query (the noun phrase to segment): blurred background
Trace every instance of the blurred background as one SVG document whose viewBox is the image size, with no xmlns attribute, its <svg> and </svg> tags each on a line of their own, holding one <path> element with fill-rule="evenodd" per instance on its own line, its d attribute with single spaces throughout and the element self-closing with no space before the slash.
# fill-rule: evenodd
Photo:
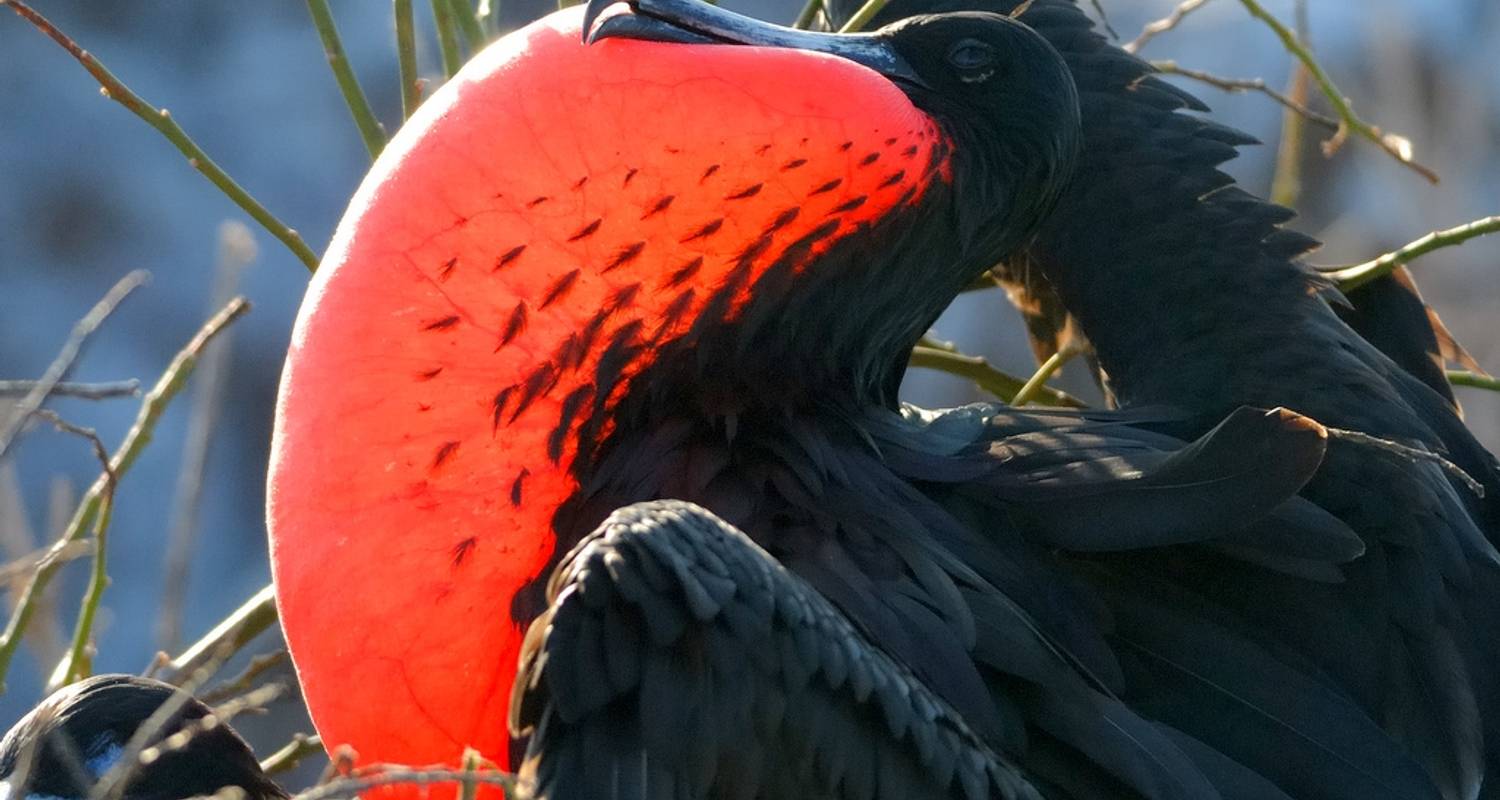
<svg viewBox="0 0 1500 800">
<path fill-rule="evenodd" d="M 276 386 L 291 324 L 309 275 L 298 261 L 191 168 L 158 134 L 100 95 L 94 81 L 51 41 L 0 8 L 0 369 L 0 379 L 37 378 L 55 356 L 75 322 L 127 271 L 144 268 L 154 275 L 94 335 L 71 377 L 88 382 L 139 378 L 147 388 L 208 315 L 212 299 L 231 283 L 255 305 L 215 346 L 216 357 L 162 419 L 154 441 L 121 485 L 110 536 L 110 575 L 98 629 L 97 671 L 140 672 L 157 652 L 194 640 L 268 581 L 263 522 L 264 474 Z M 1320 59 L 1363 118 L 1413 140 L 1416 157 L 1444 178 L 1436 188 L 1364 141 L 1351 141 L 1331 160 L 1317 154 L 1321 130 L 1310 126 L 1298 229 L 1326 242 L 1314 263 L 1360 262 L 1426 234 L 1500 211 L 1500 5 L 1492 0 L 1308 0 L 1309 32 Z M 36 5 L 147 100 L 167 109 L 231 175 L 320 252 L 369 163 L 301 0 L 266 0 L 252 5 L 198 0 L 33 0 Z M 0 563 L 17 558 L 52 540 L 99 469 L 86 442 L 36 424 L 0 463 Z M 1412 268 L 1427 299 L 1483 367 L 1500 372 L 1500 239 L 1480 240 L 1426 257 Z M 1232 0 L 1216 0 L 1146 46 L 1140 55 L 1230 77 L 1257 77 L 1284 88 L 1291 64 L 1275 37 Z M 34 702 L 70 631 L 88 569 L 82 560 L 66 567 L 0 695 L 0 725 L 7 726 Z M 401 118 L 390 4 L 361 0 L 332 2 L 346 50 L 380 119 L 393 131 Z M 937 325 L 937 334 L 1017 375 L 1034 369 L 1018 320 L 998 290 L 964 295 Z M 1282 121 L 1282 108 L 1258 94 L 1229 95 L 1201 84 L 1176 79 L 1210 104 L 1217 120 L 1249 131 L 1266 142 L 1227 166 L 1249 191 L 1268 193 Z M 54 399 L 49 405 L 71 422 L 92 427 L 112 449 L 135 418 L 138 399 Z M 940 407 L 982 398 L 970 383 L 916 370 L 907 380 L 907 399 Z M 1113 28 L 1127 41 L 1173 8 L 1176 0 L 1101 0 Z M 282 701 L 273 714 L 240 724 L 263 755 L 306 726 L 294 702 Z M 1459 388 L 1469 423 L 1491 450 L 1500 451 L 1500 395 Z M 174 528 L 196 537 L 174 602 L 161 579 Z M 426 4 L 417 2 L 421 73 L 440 83 L 441 69 Z M 768 19 L 789 21 L 801 5 L 791 0 L 740 0 L 727 5 Z M 501 19 L 513 28 L 553 7 L 535 0 L 505 0 Z M 189 433 L 195 405 L 217 409 L 205 450 Z M 1076 365 L 1064 372 L 1063 387 L 1095 399 L 1089 380 Z M 182 501 L 184 463 L 201 484 L 195 514 Z M 1290 21 L 1293 0 L 1266 0 L 1267 9 Z"/>
</svg>

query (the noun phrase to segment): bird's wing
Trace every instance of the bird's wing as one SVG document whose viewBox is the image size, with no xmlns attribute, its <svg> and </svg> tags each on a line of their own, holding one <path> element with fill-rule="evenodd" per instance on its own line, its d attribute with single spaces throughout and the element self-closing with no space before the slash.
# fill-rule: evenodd
<svg viewBox="0 0 1500 800">
<path fill-rule="evenodd" d="M 841 613 L 738 530 L 699 506 L 677 501 L 657 501 L 621 508 L 564 559 L 548 587 L 550 607 L 528 630 L 511 716 L 514 734 L 530 737 L 520 781 L 537 798 L 608 800 L 659 798 L 1040 798 L 1018 770 L 982 742 L 947 704 L 851 625 Z"/>
<path fill-rule="evenodd" d="M 1168 561 L 1211 563 L 1235 559 L 1282 570 L 1284 583 L 1309 592 L 1343 580 L 1342 564 L 1360 553 L 1360 539 L 1329 513 L 1293 496 L 1325 452 L 1321 439 L 1296 415 L 1241 410 L 1196 442 L 1185 446 L 1150 430 L 1151 421 L 1170 421 L 1170 416 L 1143 410 L 1121 414 L 1028 412 L 995 407 L 987 418 L 975 407 L 918 419 L 907 437 L 877 427 L 886 463 L 989 536 L 982 544 L 951 540 L 945 545 L 972 569 L 1019 603 L 1086 673 L 1098 676 L 1134 715 L 1170 725 L 1169 734 L 1192 737 L 1181 748 L 1224 796 L 1257 796 L 1213 769 L 1233 764 L 1297 797 L 1438 797 L 1429 779 L 1364 710 L 1309 662 L 1202 593 L 1189 591 L 1158 574 Z M 1015 562 L 1003 563 L 1005 524 L 1017 521 L 1029 537 L 1055 548 L 1057 531 L 1074 531 L 1072 518 L 1094 519 L 1086 558 L 1058 552 L 1051 590 L 1036 591 L 1007 576 Z M 1149 548 L 1153 518 L 1179 532 L 1178 547 Z M 1012 487 L 1038 485 L 1043 503 Z M 976 652 L 992 658 L 985 642 L 1003 641 L 990 632 Z M 1279 492 L 1286 501 L 1267 512 L 1264 505 Z M 1012 440 L 1020 440 L 1024 457 L 1010 457 Z M 1079 633 L 1092 627 L 1101 633 L 1098 643 Z M 975 611 L 985 621 L 998 618 L 994 611 Z M 961 448 L 965 430 L 973 443 Z"/>
</svg>

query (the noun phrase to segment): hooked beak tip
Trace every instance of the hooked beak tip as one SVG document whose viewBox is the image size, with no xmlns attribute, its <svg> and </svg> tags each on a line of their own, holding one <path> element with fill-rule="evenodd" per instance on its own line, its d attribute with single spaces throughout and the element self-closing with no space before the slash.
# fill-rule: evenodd
<svg viewBox="0 0 1500 800">
<path fill-rule="evenodd" d="M 595 24 L 605 9 L 615 4 L 619 0 L 589 0 L 585 8 L 581 34 L 581 40 L 584 45 L 592 45 L 598 38 L 595 29 Z"/>
</svg>

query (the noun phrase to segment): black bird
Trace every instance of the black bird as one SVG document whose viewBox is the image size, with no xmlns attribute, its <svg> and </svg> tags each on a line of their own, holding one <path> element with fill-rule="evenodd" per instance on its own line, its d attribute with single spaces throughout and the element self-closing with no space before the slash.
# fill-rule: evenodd
<svg viewBox="0 0 1500 800">
<path fill-rule="evenodd" d="M 576 16 L 545 19 L 474 62 L 382 156 L 343 223 L 302 310 L 284 382 L 269 490 L 278 607 L 323 739 L 373 758 L 414 763 L 456 759 L 466 743 L 503 759 L 502 694 L 515 684 L 512 721 L 526 786 L 542 797 L 864 797 L 1435 798 L 1431 779 L 1338 687 L 1254 632 L 1171 601 L 1183 588 L 1134 577 L 1126 550 L 1222 558 L 1328 581 L 1365 547 L 1349 526 L 1296 494 L 1322 462 L 1327 431 L 1296 413 L 1232 408 L 1190 442 L 1159 431 L 1196 424 L 1196 416 L 1165 407 L 1068 414 L 981 405 L 936 413 L 900 406 L 895 396 L 911 347 L 962 287 L 1031 238 L 1057 202 L 1079 148 L 1077 93 L 1056 50 L 1022 23 L 982 12 L 917 17 L 865 36 L 829 37 L 770 26 L 687 0 L 646 0 L 586 31 L 597 43 L 579 46 Z M 1163 688 L 1135 664 L 1164 650 L 1159 638 L 1194 646 L 1173 664 L 1212 680 L 1166 696 L 1198 709 L 1179 724 L 1157 706 Z M 1269 750 L 1227 753 L 1206 718 Z"/>
<path fill-rule="evenodd" d="M 0 741 L 0 796 L 12 800 L 84 800 L 98 787 L 99 781 L 116 769 L 133 736 L 165 703 L 179 704 L 144 741 L 144 749 L 155 748 L 155 757 L 132 768 L 119 796 L 127 800 L 176 800 L 212 794 L 225 787 L 239 787 L 249 800 L 277 800 L 289 796 L 264 774 L 247 743 L 225 723 L 210 722 L 212 710 L 169 684 L 127 675 L 99 675 L 74 683 L 55 692 L 17 722 Z M 173 740 L 176 734 L 188 734 L 184 743 Z"/>
<path fill-rule="evenodd" d="M 1042 328 L 1058 328 L 1056 310 L 1066 310 L 1092 345 L 1109 387 L 1124 407 L 1170 402 L 1196 413 L 1196 422 L 1173 430 L 1191 436 L 1237 405 L 1282 405 L 1334 426 L 1393 441 L 1444 458 L 1463 471 L 1350 441 L 1336 441 L 1304 496 L 1338 515 L 1361 535 L 1369 550 L 1336 581 L 1317 585 L 1198 555 L 1140 558 L 1124 572 L 1194 593 L 1180 599 L 1290 651 L 1364 709 L 1420 761 L 1446 797 L 1500 796 L 1500 706 L 1493 666 L 1500 655 L 1500 577 L 1494 545 L 1500 534 L 1500 467 L 1462 424 L 1436 360 L 1453 343 L 1401 274 L 1361 289 L 1347 317 L 1383 347 L 1374 347 L 1337 316 L 1342 298 L 1296 259 L 1317 242 L 1282 226 L 1293 213 L 1248 194 L 1217 168 L 1252 138 L 1183 111 L 1207 111 L 1195 97 L 1152 76 L 1151 66 L 1106 42 L 1072 0 L 1038 0 L 1021 17 L 1061 51 L 1079 88 L 1085 144 L 1077 176 L 1034 242 L 1005 271 L 1043 297 L 1034 304 L 1052 310 Z M 1009 12 L 1020 4 L 1009 0 L 893 0 L 875 21 L 889 23 L 912 15 L 967 10 Z M 1211 737 L 1200 709 L 1164 692 L 1152 703 L 1161 715 L 1227 749 L 1242 730 Z M 1132 670 L 1166 687 L 1187 676 L 1172 666 L 1175 655 L 1206 643 L 1182 637 Z M 833 0 L 834 18 L 852 11 L 850 3 Z"/>
</svg>

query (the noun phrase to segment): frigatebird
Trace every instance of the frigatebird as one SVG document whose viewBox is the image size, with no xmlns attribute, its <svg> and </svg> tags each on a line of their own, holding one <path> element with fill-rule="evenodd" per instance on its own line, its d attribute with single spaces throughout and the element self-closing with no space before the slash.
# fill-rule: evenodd
<svg viewBox="0 0 1500 800">
<path fill-rule="evenodd" d="M 1325 578 L 1364 547 L 1336 517 L 1295 495 L 1322 462 L 1327 431 L 1293 412 L 1234 409 L 1190 444 L 1160 431 L 1194 421 L 1171 407 L 1083 413 L 1027 412 L 985 405 L 934 413 L 899 405 L 895 394 L 910 348 L 954 295 L 992 264 L 1029 242 L 1065 187 L 1079 143 L 1076 92 L 1058 53 L 1024 24 L 987 12 L 923 16 L 852 38 L 790 31 L 686 0 L 645 0 L 592 26 L 565 11 L 499 41 L 431 99 L 388 146 L 352 202 L 299 316 L 278 407 L 268 506 L 278 603 L 309 708 L 326 743 L 352 745 L 365 761 L 454 762 L 466 746 L 502 762 L 517 733 L 516 763 L 539 797 L 1437 797 L 1423 770 L 1317 671 L 1189 606 L 1154 633 L 1233 650 L 1190 653 L 1223 681 L 1183 696 L 1263 750 L 1229 755 L 1199 737 L 1141 714 L 1121 661 L 1161 652 L 1149 637 L 1108 639 L 1175 588 L 1121 579 L 1132 562 L 1109 553 L 1165 548 Z"/>
<path fill-rule="evenodd" d="M 120 774 L 125 783 L 111 788 L 123 800 L 176 800 L 211 795 L 230 787 L 240 789 L 247 800 L 278 800 L 289 796 L 264 774 L 247 743 L 226 723 L 213 721 L 212 709 L 168 683 L 128 675 L 108 674 L 84 679 L 56 691 L 18 721 L 0 740 L 0 798 L 11 800 L 81 800 L 96 796 L 110 776 L 133 745 L 152 755 Z M 139 743 L 132 740 L 143 726 L 150 726 Z M 173 705 L 158 719 L 154 716 L 168 704 Z"/>
<path fill-rule="evenodd" d="M 1377 346 L 1339 319 L 1341 298 L 1297 259 L 1317 242 L 1285 227 L 1293 213 L 1248 194 L 1217 168 L 1252 138 L 1187 112 L 1208 110 L 1195 97 L 1154 77 L 1151 66 L 1105 41 L 1073 0 L 1038 0 L 1021 16 L 1062 53 L 1078 86 L 1085 143 L 1076 178 L 1032 245 L 1006 265 L 1013 279 L 1028 279 L 1078 322 L 1121 405 L 1173 403 L 1199 416 L 1178 435 L 1193 435 L 1239 404 L 1285 406 L 1334 426 L 1401 443 L 1446 459 L 1460 469 L 1443 470 L 1434 459 L 1339 440 L 1304 495 L 1348 522 L 1368 544 L 1367 556 L 1346 567 L 1342 582 L 1317 587 L 1220 561 L 1157 559 L 1139 565 L 1143 571 L 1193 589 L 1205 601 L 1310 661 L 1417 756 L 1447 798 L 1500 795 L 1500 700 L 1493 673 L 1500 646 L 1500 563 L 1493 546 L 1500 537 L 1500 467 L 1463 425 L 1436 359 L 1451 342 L 1403 274 L 1362 289 L 1344 315 Z M 1007 13 L 1020 4 L 1007 0 L 892 0 L 875 22 L 888 23 L 916 14 L 976 10 Z M 1161 714 L 1207 736 L 1187 719 L 1198 714 L 1169 695 L 1158 702 L 1178 710 Z M 836 0 L 829 6 L 836 19 L 854 8 Z"/>
</svg>

